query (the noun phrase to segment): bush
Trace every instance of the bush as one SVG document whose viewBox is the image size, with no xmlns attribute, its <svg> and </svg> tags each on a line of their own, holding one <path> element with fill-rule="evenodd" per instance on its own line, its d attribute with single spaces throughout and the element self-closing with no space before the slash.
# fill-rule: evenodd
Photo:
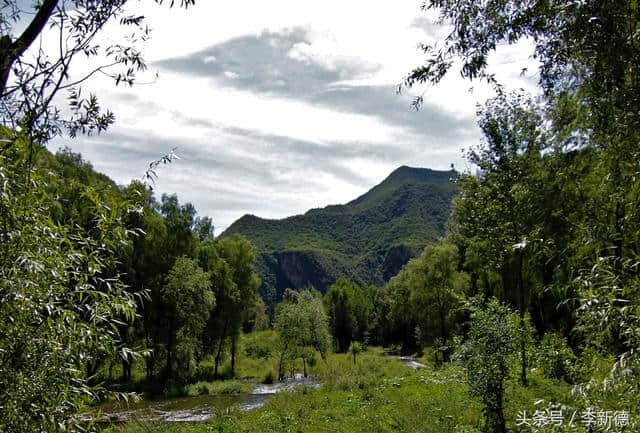
<svg viewBox="0 0 640 433">
<path fill-rule="evenodd" d="M 251 393 L 252 389 L 251 386 L 243 382 L 237 381 L 223 381 L 221 382 L 198 382 L 194 384 L 188 385 L 183 388 L 182 395 L 194 396 L 201 395 L 225 395 L 246 394 Z"/>
<path fill-rule="evenodd" d="M 271 355 L 271 350 L 266 344 L 254 341 L 245 344 L 244 352 L 247 357 L 258 359 L 268 359 Z"/>
<path fill-rule="evenodd" d="M 557 379 L 563 379 L 571 384 L 575 378 L 573 373 L 576 361 L 576 357 L 572 350 L 567 344 L 565 339 L 556 333 L 549 332 L 544 335 L 537 352 L 536 363 L 546 377 Z"/>
<path fill-rule="evenodd" d="M 465 363 L 467 378 L 471 395 L 480 399 L 484 406 L 483 412 L 485 424 L 482 431 L 506 433 L 504 410 L 505 381 L 509 373 L 509 359 L 512 354 L 516 337 L 516 330 L 514 329 L 511 310 L 494 298 L 484 306 L 482 300 L 477 299 L 472 302 L 471 308 L 472 312 L 469 335 L 462 352 L 462 357 Z"/>
</svg>

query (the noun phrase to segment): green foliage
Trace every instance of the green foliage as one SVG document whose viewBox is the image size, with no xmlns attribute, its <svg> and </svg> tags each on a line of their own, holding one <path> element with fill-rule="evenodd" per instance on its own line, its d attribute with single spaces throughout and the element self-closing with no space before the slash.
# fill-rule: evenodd
<svg viewBox="0 0 640 433">
<path fill-rule="evenodd" d="M 360 354 L 358 363 L 354 366 L 350 354 L 331 354 L 310 371 L 323 385 L 317 389 L 305 388 L 279 393 L 270 398 L 262 408 L 247 412 L 232 410 L 205 423 L 128 424 L 124 426 L 113 426 L 110 431 L 131 433 L 156 431 L 177 433 L 226 432 L 251 432 L 262 433 L 290 431 L 315 432 L 333 431 L 349 433 L 390 432 L 478 432 L 482 421 L 482 405 L 469 394 L 462 368 L 455 363 L 450 363 L 437 370 L 428 369 L 412 370 L 395 358 L 383 356 L 380 348 L 373 347 Z M 522 387 L 516 378 L 507 378 L 505 385 L 506 396 L 505 417 L 508 431 L 518 431 L 517 414 L 525 409 L 531 414 L 536 407 L 534 403 L 540 399 L 575 408 L 575 400 L 571 397 L 570 388 L 565 384 L 547 379 L 537 373 L 531 373 L 529 387 Z"/>
<path fill-rule="evenodd" d="M 215 351 L 215 365 L 216 376 L 225 344 L 229 341 L 231 345 L 231 375 L 235 375 L 235 358 L 238 348 L 238 340 L 242 327 L 250 310 L 255 309 L 260 280 L 253 268 L 256 260 L 255 249 L 245 238 L 239 236 L 205 241 L 201 246 L 199 252 L 199 260 L 204 269 L 210 273 L 212 284 L 217 302 L 216 307 L 211 314 L 205 337 L 205 344 L 211 347 L 211 352 Z"/>
<path fill-rule="evenodd" d="M 176 372 L 177 378 L 183 381 L 193 376 L 196 368 L 196 352 L 202 352 L 201 343 L 203 334 L 210 312 L 215 307 L 215 297 L 211 290 L 211 283 L 208 275 L 191 259 L 183 257 L 176 260 L 166 279 L 166 283 L 161 290 L 162 300 L 167 308 L 166 315 L 168 322 L 167 355 L 165 380 L 173 377 L 175 361 L 180 367 Z"/>
<path fill-rule="evenodd" d="M 463 272 L 459 272 L 457 268 L 458 260 L 458 252 L 456 247 L 449 243 L 441 243 L 427 247 L 423 253 L 416 259 L 412 260 L 402 272 L 409 273 L 408 280 L 411 292 L 409 299 L 421 333 L 421 343 L 433 342 L 437 337 L 440 341 L 439 347 L 446 346 L 450 337 L 456 313 L 469 284 L 468 276 Z M 449 349 L 442 349 L 444 361 L 448 359 Z"/>
<path fill-rule="evenodd" d="M 259 253 L 259 272 L 263 280 L 262 294 L 270 305 L 279 301 L 285 289 L 291 287 L 298 289 L 310 284 L 324 293 L 328 286 L 341 277 L 345 277 L 360 285 L 382 284 L 397 272 L 406 260 L 443 235 L 450 212 L 451 200 L 459 188 L 451 180 L 458 175 L 453 171 L 437 171 L 413 168 L 403 166 L 394 171 L 381 183 L 362 196 L 345 205 L 335 205 L 320 209 L 312 209 L 304 214 L 280 220 L 266 220 L 247 214 L 235 222 L 220 236 L 224 237 L 241 234 L 251 241 Z M 305 270 L 302 280 L 292 278 L 283 262 L 288 263 L 296 259 Z"/>
<path fill-rule="evenodd" d="M 187 396 L 210 395 L 222 395 L 245 394 L 250 393 L 252 389 L 250 385 L 246 383 L 238 381 L 223 381 L 219 382 L 199 382 L 185 386 L 183 389 L 182 394 Z"/>
<path fill-rule="evenodd" d="M 506 432 L 506 426 L 504 414 L 505 382 L 509 373 L 509 359 L 514 348 L 515 330 L 510 319 L 511 311 L 494 298 L 483 307 L 478 300 L 471 307 L 471 320 L 468 338 L 462 349 L 461 355 L 465 365 L 470 394 L 479 398 L 483 404 L 484 423 L 483 431 L 490 432 Z"/>
<path fill-rule="evenodd" d="M 348 351 L 348 353 L 352 355 L 353 357 L 353 362 L 355 366 L 357 363 L 357 355 L 363 352 L 364 348 L 361 343 L 355 341 L 350 344 Z"/>
<path fill-rule="evenodd" d="M 384 287 L 379 290 L 374 301 L 374 312 L 373 334 L 376 340 L 385 345 L 399 345 L 401 350 L 393 352 L 413 353 L 418 347 L 415 332 L 417 326 L 417 320 L 409 300 L 411 294 L 409 262 L 401 272 L 390 280 Z"/>
<path fill-rule="evenodd" d="M 330 286 L 324 297 L 324 302 L 329 320 L 331 332 L 336 342 L 338 352 L 346 352 L 352 340 L 364 341 L 367 334 L 371 314 L 373 306 L 373 300 L 375 287 L 367 289 L 360 286 L 344 278 L 340 278 L 337 282 Z"/>
<path fill-rule="evenodd" d="M 327 356 L 330 346 L 330 336 L 328 326 L 328 320 L 319 293 L 305 290 L 299 292 L 287 291 L 287 299 L 280 304 L 277 309 L 274 328 L 279 334 L 278 348 L 279 352 L 279 361 L 278 372 L 279 380 L 284 379 L 286 363 L 291 362 L 298 358 L 302 358 L 304 366 L 304 374 L 307 375 L 306 365 L 315 357 L 315 352 L 319 352 L 323 358 Z"/>
<path fill-rule="evenodd" d="M 85 403 L 105 393 L 104 389 L 94 384 L 92 378 L 99 360 L 106 355 L 113 356 L 120 350 L 121 355 L 134 356 L 130 349 L 118 348 L 120 322 L 133 320 L 136 303 L 131 294 L 126 291 L 118 272 L 117 257 L 130 241 L 128 237 L 131 233 L 122 220 L 131 209 L 129 204 L 113 193 L 104 201 L 92 186 L 78 187 L 79 198 L 90 218 L 85 219 L 83 225 L 69 223 L 78 217 L 72 214 L 64 224 L 53 220 L 57 211 L 54 186 L 63 184 L 56 173 L 49 173 L 31 165 L 32 156 L 40 147 L 23 134 L 1 129 L 0 138 L 13 142 L 13 147 L 0 154 L 0 239 L 0 431 L 77 431 L 82 429 L 75 412 Z"/>
<path fill-rule="evenodd" d="M 558 379 L 562 379 L 570 383 L 574 382 L 573 374 L 576 357 L 572 350 L 567 344 L 565 339 L 556 333 L 548 332 L 543 336 L 538 349 L 536 363 L 546 377 Z"/>
<path fill-rule="evenodd" d="M 371 332 L 374 341 L 389 345 L 400 343 L 402 353 L 418 352 L 423 345 L 434 344 L 444 360 L 448 359 L 450 351 L 448 346 L 460 320 L 460 306 L 469 285 L 469 279 L 467 274 L 458 270 L 459 256 L 456 246 L 448 242 L 443 242 L 427 247 L 418 258 L 410 260 L 404 268 L 381 289 L 375 295 L 373 305 Z"/>
<path fill-rule="evenodd" d="M 244 348 L 244 352 L 246 356 L 258 359 L 265 359 L 271 357 L 271 348 L 267 346 L 258 344 L 245 344 Z"/>
</svg>

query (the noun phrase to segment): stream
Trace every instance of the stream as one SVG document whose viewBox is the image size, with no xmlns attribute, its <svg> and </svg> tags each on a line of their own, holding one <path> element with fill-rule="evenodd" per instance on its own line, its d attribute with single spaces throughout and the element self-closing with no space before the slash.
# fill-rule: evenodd
<svg viewBox="0 0 640 433">
<path fill-rule="evenodd" d="M 112 423 L 123 423 L 134 420 L 143 421 L 184 422 L 202 422 L 233 410 L 248 411 L 260 408 L 273 395 L 279 392 L 291 390 L 299 386 L 305 386 L 315 388 L 321 385 L 312 377 L 305 378 L 302 374 L 297 374 L 283 382 L 271 384 L 255 384 L 250 394 L 189 396 L 171 398 L 145 399 L 128 404 L 121 402 L 106 402 L 98 407 L 103 414 L 99 422 Z M 404 356 L 392 356 L 400 360 L 408 367 L 414 369 L 428 368 L 427 366 L 416 361 L 414 357 Z"/>
<path fill-rule="evenodd" d="M 103 414 L 99 422 L 112 423 L 124 423 L 132 420 L 145 421 L 184 422 L 201 422 L 233 410 L 247 411 L 256 409 L 264 405 L 267 399 L 278 392 L 291 390 L 299 386 L 316 387 L 321 386 L 311 377 L 305 377 L 299 373 L 283 382 L 272 384 L 256 384 L 250 394 L 219 395 L 211 395 L 176 397 L 172 398 L 145 399 L 128 404 L 120 402 L 106 402 L 99 407 Z"/>
<path fill-rule="evenodd" d="M 401 360 L 404 364 L 410 368 L 415 369 L 413 370 L 428 368 L 428 366 L 419 362 L 416 361 L 414 357 L 408 356 L 393 356 L 397 359 Z"/>
</svg>

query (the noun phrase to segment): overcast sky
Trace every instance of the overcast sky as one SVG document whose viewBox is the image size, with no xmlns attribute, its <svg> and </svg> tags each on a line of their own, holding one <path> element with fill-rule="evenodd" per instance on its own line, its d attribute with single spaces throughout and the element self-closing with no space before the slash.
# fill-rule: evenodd
<svg viewBox="0 0 640 433">
<path fill-rule="evenodd" d="M 424 107 L 418 112 L 410 110 L 411 97 L 424 91 L 418 88 L 398 96 L 395 88 L 405 75 L 424 60 L 416 45 L 420 42 L 432 42 L 446 35 L 447 28 L 434 24 L 434 15 L 420 11 L 421 1 L 285 1 L 201 0 L 187 11 L 154 6 L 151 1 L 130 2 L 144 14 L 153 32 L 144 52 L 150 68 L 149 79 L 158 71 L 157 83 L 126 88 L 95 79 L 84 87 L 100 95 L 102 105 L 115 111 L 116 123 L 103 135 L 73 139 L 57 139 L 48 146 L 53 150 L 66 144 L 120 184 L 141 177 L 148 163 L 176 147 L 180 160 L 159 170 L 156 193 L 177 193 L 181 202 L 192 202 L 200 215 L 212 216 L 217 234 L 246 212 L 265 218 L 280 218 L 337 203 L 344 203 L 367 191 L 400 165 L 448 170 L 452 162 L 460 171 L 467 168 L 461 152 L 481 139 L 475 120 L 476 103 L 490 96 L 487 87 L 462 80 L 456 70 L 436 88 L 426 89 Z M 491 58 L 492 70 L 511 88 L 534 89 L 535 77 L 519 75 L 522 68 L 531 64 L 528 44 L 503 47 Z"/>
</svg>

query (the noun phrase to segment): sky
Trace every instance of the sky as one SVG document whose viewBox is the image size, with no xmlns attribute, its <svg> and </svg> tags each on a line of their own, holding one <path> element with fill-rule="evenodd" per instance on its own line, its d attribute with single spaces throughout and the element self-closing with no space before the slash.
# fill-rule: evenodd
<svg viewBox="0 0 640 433">
<path fill-rule="evenodd" d="M 66 145 L 92 163 L 94 167 L 122 185 L 141 178 L 148 164 L 175 148 L 180 159 L 159 169 L 155 193 L 177 193 L 181 202 L 192 202 L 199 214 L 212 217 L 217 235 L 245 213 L 267 218 L 281 218 L 331 204 L 346 203 L 369 190 L 400 165 L 446 170 L 452 165 L 462 171 L 471 169 L 463 158 L 463 150 L 477 144 L 482 138 L 475 119 L 476 105 L 492 95 L 487 86 L 462 79 L 454 69 L 437 87 L 409 89 L 399 96 L 395 90 L 405 75 L 424 60 L 417 43 L 432 43 L 446 36 L 450 28 L 435 23 L 436 13 L 420 11 L 421 1 L 405 0 L 398 2 L 372 0 L 326 1 L 278 0 L 263 2 L 243 0 L 200 0 L 188 10 L 156 6 L 152 1 L 129 1 L 132 13 L 144 14 L 153 34 L 143 50 L 150 70 L 139 79 L 156 82 L 129 87 L 119 86 L 98 77 L 84 84 L 83 90 L 98 94 L 102 106 L 114 111 L 117 123 L 101 135 L 54 139 L 48 146 L 53 150 Z M 530 45 L 526 42 L 500 48 L 490 59 L 490 69 L 507 88 L 535 91 L 536 76 L 519 74 L 524 66 L 534 71 Z M 411 98 L 424 93 L 425 102 L 420 112 L 410 109 Z M 121 28 L 111 26 L 100 36 L 107 40 L 118 40 Z"/>
</svg>

